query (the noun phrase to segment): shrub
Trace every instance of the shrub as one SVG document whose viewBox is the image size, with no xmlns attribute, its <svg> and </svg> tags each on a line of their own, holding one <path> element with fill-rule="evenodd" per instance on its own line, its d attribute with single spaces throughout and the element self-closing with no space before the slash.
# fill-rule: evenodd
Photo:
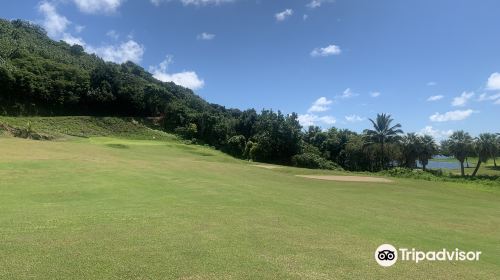
<svg viewBox="0 0 500 280">
<path fill-rule="evenodd" d="M 225 150 L 230 154 L 236 157 L 242 157 L 245 151 L 246 141 L 245 137 L 242 135 L 238 135 L 230 138 L 227 142 L 227 144 Z"/>
<path fill-rule="evenodd" d="M 335 163 L 331 161 L 329 161 L 323 158 L 316 154 L 309 153 L 306 153 L 302 154 L 296 155 L 292 157 L 292 165 L 296 166 L 297 167 L 301 167 L 315 169 L 341 170 L 343 169 Z"/>
</svg>

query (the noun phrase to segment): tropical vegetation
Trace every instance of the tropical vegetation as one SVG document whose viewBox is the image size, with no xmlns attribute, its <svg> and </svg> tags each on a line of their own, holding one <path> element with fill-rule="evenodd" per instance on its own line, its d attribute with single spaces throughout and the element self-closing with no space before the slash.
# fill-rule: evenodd
<svg viewBox="0 0 500 280">
<path fill-rule="evenodd" d="M 496 166 L 496 158 L 500 152 L 498 134 L 481 134 L 476 140 L 464 131 L 457 131 L 439 146 L 431 136 L 412 133 L 403 134 L 402 126 L 388 114 L 378 114 L 375 119 L 370 119 L 372 127 L 360 133 L 334 127 L 327 130 L 314 126 L 304 128 L 300 125 L 297 113 L 285 114 L 279 111 L 265 110 L 258 112 L 253 109 L 243 110 L 227 108 L 207 102 L 190 90 L 172 83 L 159 81 L 141 67 L 131 62 L 127 62 L 120 65 L 104 61 L 95 55 L 87 54 L 81 46 L 52 41 L 42 28 L 29 22 L 21 20 L 0 20 L 0 116 L 65 116 L 84 115 L 96 117 L 110 116 L 147 119 L 152 120 L 164 131 L 174 133 L 192 143 L 208 145 L 239 158 L 262 162 L 283 164 L 309 168 L 340 169 L 355 171 L 380 171 L 399 166 L 414 169 L 421 165 L 425 171 L 430 159 L 439 154 L 454 156 L 461 164 L 461 176 L 465 176 L 464 164 L 470 156 L 479 158 L 473 177 L 482 163 L 491 158 Z M 26 129 L 3 127 L 19 136 L 40 139 L 46 139 L 27 125 Z"/>
</svg>

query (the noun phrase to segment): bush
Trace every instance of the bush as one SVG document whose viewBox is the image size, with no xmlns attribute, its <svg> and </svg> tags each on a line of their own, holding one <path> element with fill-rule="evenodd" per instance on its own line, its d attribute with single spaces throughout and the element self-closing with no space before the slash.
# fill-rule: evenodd
<svg viewBox="0 0 500 280">
<path fill-rule="evenodd" d="M 397 167 L 379 172 L 380 175 L 393 177 L 419 179 L 430 181 L 458 182 L 463 183 L 480 184 L 485 185 L 496 186 L 500 186 L 500 176 L 490 176 L 486 175 L 471 177 L 473 176 L 466 176 L 464 177 L 450 173 L 446 173 L 441 170 L 428 170 L 424 171 L 419 169 L 413 169 L 398 167 Z"/>
<path fill-rule="evenodd" d="M 246 141 L 245 137 L 242 135 L 238 135 L 230 138 L 227 142 L 226 149 L 225 147 L 226 152 L 233 156 L 237 157 L 241 157 L 243 156 L 245 151 Z"/>
<path fill-rule="evenodd" d="M 296 166 L 297 167 L 301 167 L 315 169 L 341 170 L 342 170 L 342 168 L 334 162 L 326 160 L 318 155 L 310 153 L 306 153 L 302 154 L 296 155 L 292 157 L 292 165 Z"/>
</svg>

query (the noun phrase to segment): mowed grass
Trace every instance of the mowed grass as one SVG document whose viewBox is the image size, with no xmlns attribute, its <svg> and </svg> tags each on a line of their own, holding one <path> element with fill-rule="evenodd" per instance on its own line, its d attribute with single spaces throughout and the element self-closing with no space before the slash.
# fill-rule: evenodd
<svg viewBox="0 0 500 280">
<path fill-rule="evenodd" d="M 311 174 L 315 171 L 288 168 L 264 169 L 247 162 L 237 160 L 208 148 L 182 144 L 175 141 L 154 141 L 107 138 L 94 138 L 52 142 L 44 142 L 2 137 L 0 143 L 0 279 L 341 279 L 498 279 L 500 270 L 500 188 L 476 188 L 455 183 L 418 181 L 391 178 L 395 183 L 366 183 L 323 181 L 296 177 L 295 174 Z M 382 243 L 423 250 L 456 249 L 483 251 L 479 262 L 399 262 L 391 268 L 381 268 L 374 260 L 374 250 Z"/>
</svg>

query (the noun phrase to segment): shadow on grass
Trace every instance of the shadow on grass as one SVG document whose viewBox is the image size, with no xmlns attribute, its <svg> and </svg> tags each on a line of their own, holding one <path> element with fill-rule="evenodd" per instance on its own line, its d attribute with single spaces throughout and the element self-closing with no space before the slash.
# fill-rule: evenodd
<svg viewBox="0 0 500 280">
<path fill-rule="evenodd" d="M 123 149 L 128 149 L 129 147 L 129 146 L 122 144 L 107 144 L 105 145 L 112 148 Z"/>
<path fill-rule="evenodd" d="M 495 166 L 497 167 L 493 166 L 487 166 L 486 169 L 491 170 L 500 171 L 500 166 Z"/>
</svg>

